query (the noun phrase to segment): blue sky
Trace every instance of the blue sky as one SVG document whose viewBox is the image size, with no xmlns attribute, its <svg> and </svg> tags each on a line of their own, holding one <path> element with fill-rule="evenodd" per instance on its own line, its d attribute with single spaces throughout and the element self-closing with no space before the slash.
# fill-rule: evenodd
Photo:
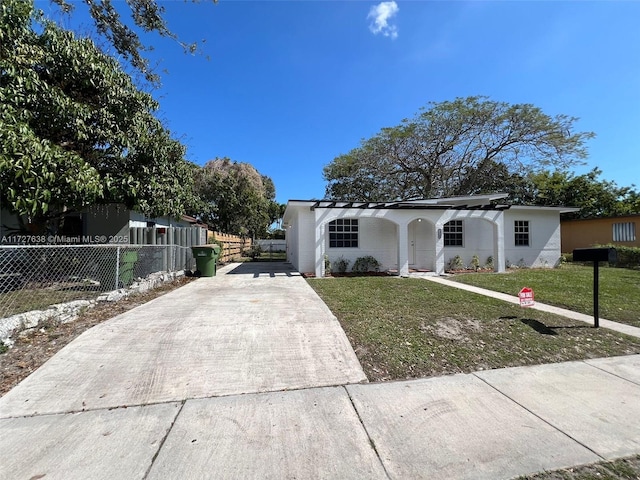
<svg viewBox="0 0 640 480">
<path fill-rule="evenodd" d="M 494 100 L 515 103 L 533 103 L 549 115 L 564 114 L 581 118 L 576 125 L 578 131 L 593 131 L 598 135 L 588 143 L 590 154 L 587 165 L 574 169 L 581 174 L 596 166 L 603 170 L 602 178 L 615 181 L 619 186 L 640 185 L 640 27 L 640 1 L 398 1 L 385 3 L 387 19 L 376 26 L 372 9 L 382 2 L 356 1 L 262 1 L 220 0 L 218 4 L 164 1 L 169 27 L 185 41 L 206 40 L 199 55 L 186 55 L 176 43 L 150 35 L 142 38 L 156 48 L 149 56 L 161 65 L 163 86 L 153 93 L 162 106 L 160 114 L 174 134 L 188 146 L 188 159 L 200 165 L 217 156 L 249 163 L 274 180 L 278 200 L 324 198 L 323 167 L 384 127 L 395 126 L 428 103 L 484 94 Z"/>
</svg>

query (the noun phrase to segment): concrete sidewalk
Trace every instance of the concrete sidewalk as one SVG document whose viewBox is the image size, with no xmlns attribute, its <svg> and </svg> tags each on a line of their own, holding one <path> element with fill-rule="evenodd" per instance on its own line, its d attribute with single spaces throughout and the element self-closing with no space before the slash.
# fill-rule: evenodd
<svg viewBox="0 0 640 480">
<path fill-rule="evenodd" d="M 2 478 L 91 479 L 313 478 L 474 478 L 499 479 L 640 453 L 640 355 L 508 369 L 410 381 L 369 384 L 337 320 L 299 274 L 284 264 L 234 264 L 221 269 L 215 278 L 203 278 L 93 328 L 67 346 L 30 377 L 0 399 L 0 470 Z"/>
</svg>

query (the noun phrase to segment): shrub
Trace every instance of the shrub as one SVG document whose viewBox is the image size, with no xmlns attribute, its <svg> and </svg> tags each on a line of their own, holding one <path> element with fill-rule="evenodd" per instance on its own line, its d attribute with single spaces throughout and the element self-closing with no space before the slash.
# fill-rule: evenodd
<svg viewBox="0 0 640 480">
<path fill-rule="evenodd" d="M 464 263 L 461 258 L 460 255 L 456 255 L 456 256 L 450 259 L 448 263 L 448 270 L 463 270 L 466 268 Z"/>
<path fill-rule="evenodd" d="M 345 273 L 347 270 L 350 260 L 346 259 L 342 256 L 333 262 L 335 269 L 338 273 Z"/>
<path fill-rule="evenodd" d="M 259 245 L 255 244 L 256 245 L 252 245 L 248 250 L 243 251 L 243 256 L 253 258 L 261 257 L 260 256 L 262 252 L 262 248 Z"/>
<path fill-rule="evenodd" d="M 475 270 L 478 270 L 480 267 L 480 263 L 478 255 L 473 255 L 471 263 L 471 267 Z"/>
<path fill-rule="evenodd" d="M 560 258 L 560 262 L 561 264 L 574 262 L 573 261 L 573 253 L 563 253 Z"/>
<path fill-rule="evenodd" d="M 327 275 L 331 274 L 331 263 L 328 255 L 325 254 L 324 257 L 324 262 L 325 274 Z"/>
<path fill-rule="evenodd" d="M 611 244 L 605 245 L 596 245 L 596 247 L 615 248 L 617 252 L 617 261 L 615 266 L 619 267 L 630 268 L 636 268 L 640 267 L 640 247 L 618 246 Z"/>
<path fill-rule="evenodd" d="M 372 256 L 366 256 L 364 257 L 360 257 L 355 260 L 352 270 L 353 272 L 364 273 L 373 271 L 378 272 L 380 267 L 380 263 Z"/>
<path fill-rule="evenodd" d="M 489 256 L 485 264 L 485 268 L 493 270 L 494 268 L 494 263 L 493 256 Z"/>
</svg>

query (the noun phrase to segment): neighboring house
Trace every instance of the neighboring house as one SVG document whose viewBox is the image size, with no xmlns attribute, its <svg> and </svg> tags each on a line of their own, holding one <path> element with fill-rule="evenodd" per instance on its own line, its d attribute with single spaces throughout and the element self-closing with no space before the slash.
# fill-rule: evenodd
<svg viewBox="0 0 640 480">
<path fill-rule="evenodd" d="M 482 266 L 491 262 L 495 271 L 502 272 L 510 264 L 537 267 L 554 267 L 561 256 L 560 213 L 578 211 L 574 208 L 495 205 L 496 201 L 506 198 L 507 194 L 494 194 L 463 197 L 393 202 L 364 202 L 293 200 L 288 202 L 283 221 L 285 227 L 288 259 L 298 271 L 322 277 L 325 273 L 325 256 L 332 263 L 341 257 L 350 261 L 351 266 L 358 257 L 372 256 L 380 262 L 382 271 L 396 271 L 402 276 L 407 276 L 412 269 L 432 271 L 438 274 L 444 273 L 447 264 L 458 254 L 464 264 L 469 265 L 476 254 Z"/>
<path fill-rule="evenodd" d="M 106 205 L 96 205 L 88 207 L 81 212 L 71 213 L 65 216 L 62 230 L 52 235 L 45 235 L 52 240 L 46 243 L 120 243 L 143 244 L 177 244 L 186 246 L 206 243 L 207 226 L 198 222 L 195 218 L 187 216 L 177 219 L 166 216 L 149 218 L 138 212 L 130 210 L 123 205 L 110 204 Z M 0 237 L 7 237 L 15 234 L 19 226 L 16 215 L 2 209 L 0 216 Z M 176 228 L 182 229 L 177 232 Z"/>
<path fill-rule="evenodd" d="M 636 222 L 640 223 L 640 214 L 635 214 L 624 216 L 569 220 L 563 220 L 561 223 L 562 241 L 562 252 L 569 253 L 578 248 L 584 248 L 591 247 L 595 245 L 604 245 L 611 244 L 621 246 L 640 247 L 640 240 L 637 235 Z"/>
</svg>

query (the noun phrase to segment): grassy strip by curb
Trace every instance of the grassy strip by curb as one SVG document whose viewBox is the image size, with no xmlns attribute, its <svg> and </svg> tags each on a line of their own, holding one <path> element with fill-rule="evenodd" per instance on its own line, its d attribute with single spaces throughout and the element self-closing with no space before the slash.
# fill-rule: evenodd
<svg viewBox="0 0 640 480">
<path fill-rule="evenodd" d="M 491 298 L 417 279 L 402 279 L 395 277 L 356 277 L 352 278 L 308 279 L 309 283 L 318 293 L 340 321 L 370 381 L 380 381 L 434 376 L 514 366 L 530 365 L 611 356 L 640 353 L 640 340 L 603 329 L 595 329 L 585 324 L 547 313 L 526 309 Z"/>
</svg>

